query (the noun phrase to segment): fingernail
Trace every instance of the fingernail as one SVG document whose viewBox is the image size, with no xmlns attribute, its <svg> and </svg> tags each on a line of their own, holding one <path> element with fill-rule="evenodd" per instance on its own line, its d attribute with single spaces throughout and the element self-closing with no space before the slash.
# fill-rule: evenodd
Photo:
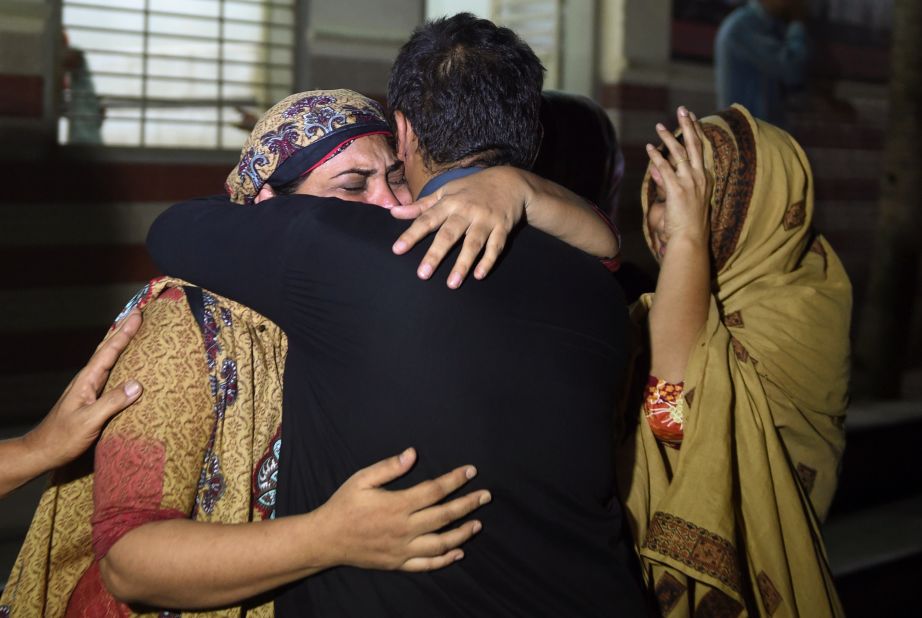
<svg viewBox="0 0 922 618">
<path fill-rule="evenodd" d="M 406 250 L 407 246 L 407 242 L 398 240 L 393 246 L 392 249 L 395 253 L 401 253 Z"/>
<path fill-rule="evenodd" d="M 460 273 L 452 273 L 448 280 L 448 287 L 453 289 L 457 289 L 460 285 L 462 279 Z"/>
<path fill-rule="evenodd" d="M 656 126 L 657 130 L 661 131 L 665 131 L 666 129 L 666 127 L 661 123 L 657 123 Z"/>
<path fill-rule="evenodd" d="M 428 263 L 424 263 L 419 267 L 418 272 L 418 276 L 423 279 L 427 279 L 431 276 L 433 271 L 433 267 Z"/>
<path fill-rule="evenodd" d="M 482 528 L 482 523 L 478 521 L 475 521 L 472 527 L 473 533 L 476 534 L 480 532 Z"/>
<path fill-rule="evenodd" d="M 465 471 L 465 476 L 469 479 L 471 479 L 475 477 L 477 473 L 477 469 L 473 466 L 468 466 Z"/>
<path fill-rule="evenodd" d="M 412 448 L 408 448 L 398 456 L 398 459 L 401 464 L 405 464 L 411 456 L 412 452 Z"/>
<path fill-rule="evenodd" d="M 134 380 L 130 380 L 125 384 L 124 388 L 124 392 L 126 396 L 130 397 L 134 397 L 141 391 L 141 387 L 140 383 Z"/>
<path fill-rule="evenodd" d="M 491 502 L 492 498 L 491 494 L 489 492 L 485 492 L 481 497 L 479 501 L 479 505 L 484 505 L 490 502 Z"/>
<path fill-rule="evenodd" d="M 646 143 L 646 149 L 647 151 L 651 151 L 654 150 L 654 146 L 653 145 L 648 143 L 647 145 Z"/>
<path fill-rule="evenodd" d="M 483 279 L 485 275 L 484 271 L 480 269 L 476 269 L 474 275 L 475 278 L 479 280 Z"/>
<path fill-rule="evenodd" d="M 460 561 L 462 558 L 463 560 L 464 555 L 463 551 L 459 551 L 455 557 L 454 560 L 456 561 Z"/>
<path fill-rule="evenodd" d="M 689 114 L 688 110 L 683 106 L 678 107 L 678 112 L 680 116 L 687 117 Z"/>
</svg>

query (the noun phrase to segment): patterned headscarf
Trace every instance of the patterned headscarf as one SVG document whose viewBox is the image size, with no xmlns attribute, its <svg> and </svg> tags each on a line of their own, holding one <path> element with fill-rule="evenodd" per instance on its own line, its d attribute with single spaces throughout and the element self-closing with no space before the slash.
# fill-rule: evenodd
<svg viewBox="0 0 922 618">
<path fill-rule="evenodd" d="M 242 149 L 240 161 L 228 176 L 225 187 L 232 201 L 243 204 L 251 204 L 265 183 L 278 188 L 295 181 L 342 151 L 357 138 L 375 134 L 392 135 L 379 103 L 356 92 L 344 90 L 308 91 L 291 95 L 270 108 L 257 123 Z"/>
</svg>

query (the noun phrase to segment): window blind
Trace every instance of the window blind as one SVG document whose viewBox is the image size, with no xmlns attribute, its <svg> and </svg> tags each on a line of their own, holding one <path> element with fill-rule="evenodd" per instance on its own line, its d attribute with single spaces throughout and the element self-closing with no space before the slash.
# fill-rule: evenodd
<svg viewBox="0 0 922 618">
<path fill-rule="evenodd" d="M 238 149 L 249 131 L 240 127 L 244 111 L 260 112 L 292 91 L 296 28 L 295 0 L 64 0 L 62 18 L 65 36 L 60 141 L 64 143 L 97 143 L 122 146 Z"/>
</svg>

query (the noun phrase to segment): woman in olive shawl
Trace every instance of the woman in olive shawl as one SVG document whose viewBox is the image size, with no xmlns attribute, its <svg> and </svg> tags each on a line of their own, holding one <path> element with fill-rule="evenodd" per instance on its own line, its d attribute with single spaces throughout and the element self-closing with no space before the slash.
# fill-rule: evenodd
<svg viewBox="0 0 922 618">
<path fill-rule="evenodd" d="M 651 162 L 642 194 L 648 244 L 662 265 L 655 295 L 642 296 L 633 313 L 648 335 L 650 376 L 637 429 L 630 435 L 619 468 L 621 490 L 630 516 L 645 579 L 663 616 L 841 616 L 819 529 L 831 502 L 844 441 L 851 289 L 846 273 L 827 241 L 812 229 L 813 181 L 807 156 L 791 136 L 736 107 L 698 122 L 683 107 L 678 114 L 684 145 L 660 124 L 657 129 L 668 150 L 669 160 L 648 145 Z"/>
</svg>

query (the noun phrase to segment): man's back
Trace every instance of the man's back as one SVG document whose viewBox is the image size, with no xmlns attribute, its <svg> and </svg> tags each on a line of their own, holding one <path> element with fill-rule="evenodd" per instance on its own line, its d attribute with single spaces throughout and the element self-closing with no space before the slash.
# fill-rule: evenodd
<svg viewBox="0 0 922 618">
<path fill-rule="evenodd" d="M 730 14 L 722 23 L 715 38 L 715 67 L 718 107 L 725 108 L 736 102 L 747 107 L 755 116 L 783 127 L 785 117 L 784 98 L 786 90 L 800 85 L 803 81 L 807 54 L 806 35 L 803 23 L 798 21 L 787 24 L 770 16 L 759 2 L 750 1 Z"/>
<path fill-rule="evenodd" d="M 471 281 L 458 291 L 416 280 L 414 268 L 423 250 L 398 258 L 390 254 L 390 242 L 404 226 L 376 208 L 319 200 L 291 217 L 285 233 L 279 294 L 270 289 L 245 300 L 277 321 L 289 334 L 278 507 L 279 516 L 318 508 L 355 470 L 411 445 L 419 451 L 419 465 L 394 487 L 405 487 L 465 463 L 474 463 L 480 472 L 473 484 L 491 489 L 495 500 L 479 514 L 485 529 L 466 546 L 466 558 L 453 566 L 428 574 L 391 573 L 344 568 L 331 569 L 289 588 L 277 602 L 278 615 L 354 616 L 641 615 L 640 592 L 629 568 L 619 506 L 613 501 L 612 430 L 617 378 L 625 360 L 625 307 L 620 291 L 603 268 L 591 258 L 529 227 L 521 231 L 496 271 L 482 282 Z"/>
</svg>

